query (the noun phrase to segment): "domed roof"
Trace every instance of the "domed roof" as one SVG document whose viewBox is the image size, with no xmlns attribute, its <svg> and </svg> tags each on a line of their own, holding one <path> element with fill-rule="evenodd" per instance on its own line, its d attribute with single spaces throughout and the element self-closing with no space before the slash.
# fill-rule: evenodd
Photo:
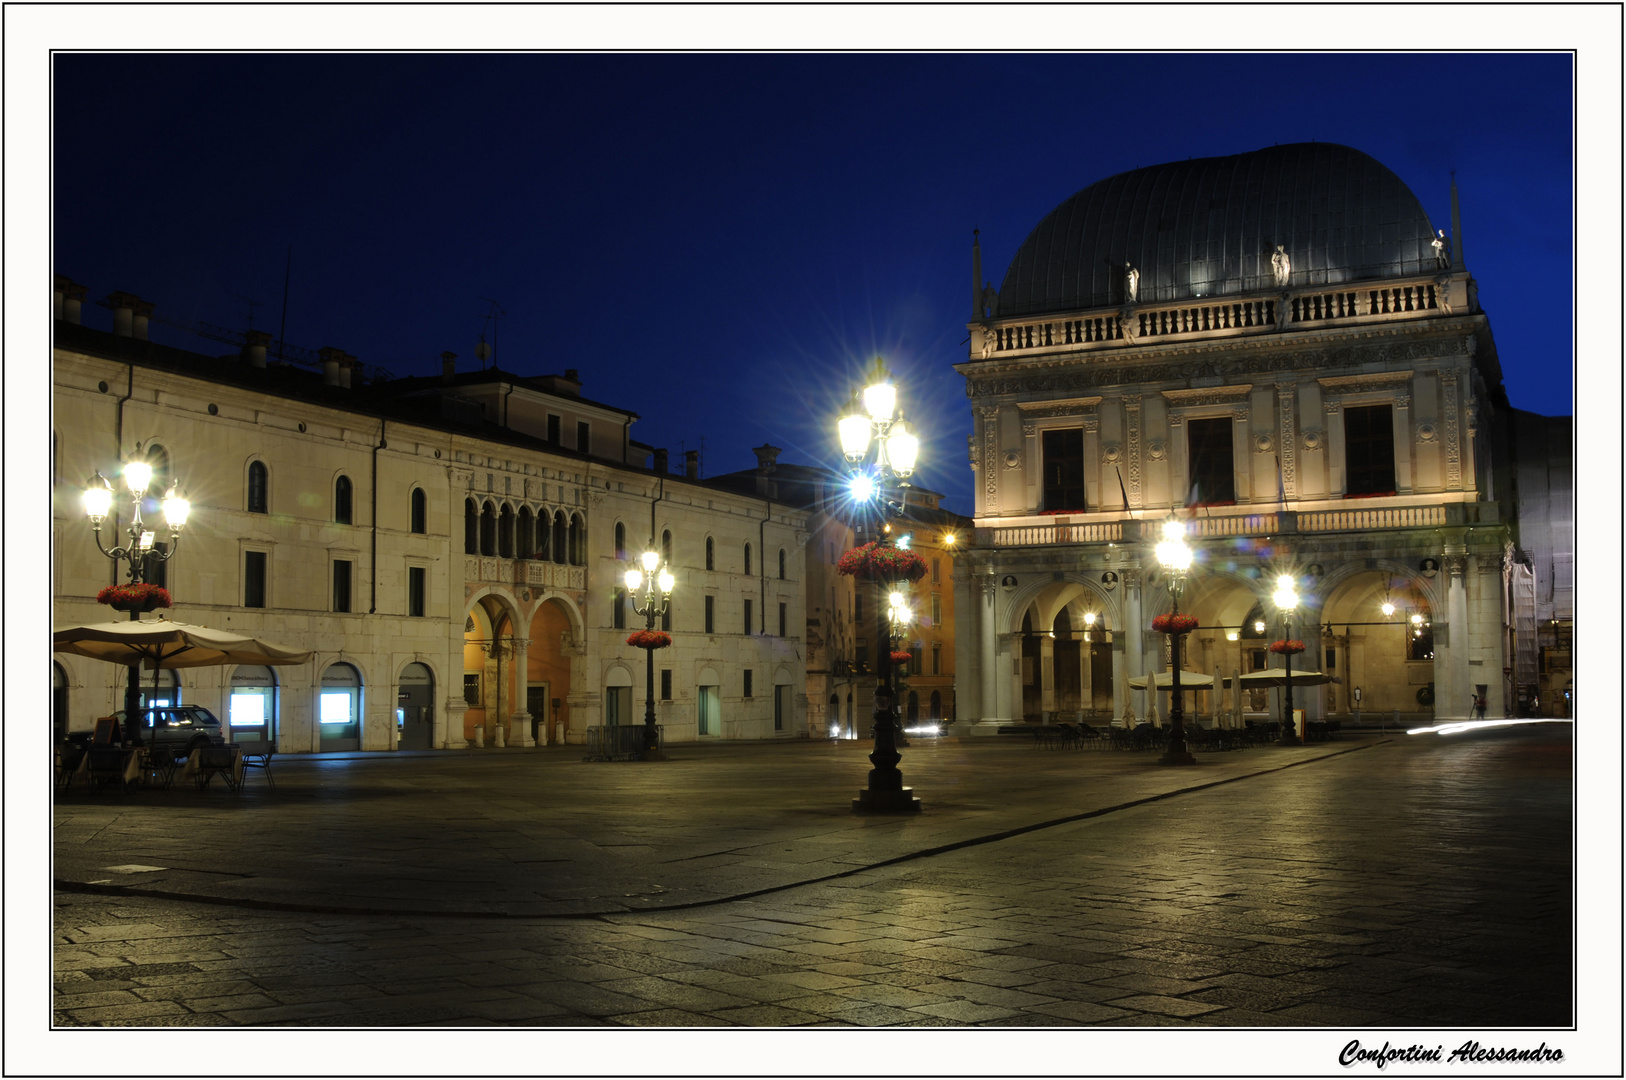
<svg viewBox="0 0 1626 1080">
<path fill-rule="evenodd" d="M 1124 301 L 1125 262 L 1139 270 L 1138 300 L 1144 303 L 1274 290 L 1271 257 L 1279 243 L 1291 259 L 1291 286 L 1308 286 L 1429 273 L 1436 265 L 1431 225 L 1416 197 L 1391 170 L 1359 150 L 1326 142 L 1276 146 L 1241 154 L 1168 163 L 1132 170 L 1098 181 L 1065 200 L 1036 226 L 1014 256 L 1000 289 L 999 315 L 1009 316 L 1121 305 Z"/>
</svg>

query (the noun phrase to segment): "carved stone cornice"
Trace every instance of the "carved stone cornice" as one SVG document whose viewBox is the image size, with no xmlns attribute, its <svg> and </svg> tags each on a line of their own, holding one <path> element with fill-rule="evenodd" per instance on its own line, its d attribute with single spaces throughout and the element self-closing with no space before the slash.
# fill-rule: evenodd
<svg viewBox="0 0 1626 1080">
<path fill-rule="evenodd" d="M 1017 403 L 1025 418 L 1044 418 L 1090 414 L 1103 399 L 1099 396 Z"/>
<path fill-rule="evenodd" d="M 1322 387 L 1325 394 L 1334 394 L 1355 393 L 1409 388 L 1409 384 L 1415 373 L 1411 370 L 1352 376 L 1324 377 L 1316 380 Z"/>
<path fill-rule="evenodd" d="M 1172 407 L 1197 406 L 1225 404 L 1231 404 L 1245 400 L 1253 388 L 1251 383 L 1193 389 L 1172 389 L 1162 391 L 1162 395 Z"/>
</svg>

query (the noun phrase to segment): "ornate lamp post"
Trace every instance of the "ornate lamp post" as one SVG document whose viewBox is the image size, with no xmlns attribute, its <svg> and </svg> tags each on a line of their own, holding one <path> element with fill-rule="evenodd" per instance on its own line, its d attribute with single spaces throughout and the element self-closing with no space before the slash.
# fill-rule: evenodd
<svg viewBox="0 0 1626 1080">
<path fill-rule="evenodd" d="M 173 483 L 162 500 L 162 508 L 171 539 L 166 551 L 155 546 L 155 533 L 146 526 L 141 517 L 141 505 L 152 478 L 152 467 L 147 461 L 130 461 L 123 466 L 122 473 L 132 507 L 131 519 L 127 529 L 128 543 L 108 550 L 103 544 L 100 535 L 102 523 L 107 517 L 115 496 L 111 483 L 97 471 L 88 481 L 82 496 L 82 504 L 93 529 L 98 549 L 114 562 L 116 581 L 119 563 L 128 562 L 128 584 L 134 594 L 142 591 L 132 588 L 144 584 L 149 560 L 167 561 L 178 550 L 178 540 L 189 516 L 190 504 L 179 492 L 178 483 Z M 124 711 L 132 742 L 140 744 L 140 726 L 138 722 L 140 665 L 133 665 L 128 669 Z M 131 621 L 137 621 L 142 612 L 154 606 L 168 606 L 168 599 L 133 597 L 114 602 L 114 606 L 128 611 Z"/>
<path fill-rule="evenodd" d="M 1172 515 L 1163 524 L 1163 539 L 1156 547 L 1156 557 L 1165 574 L 1166 583 L 1171 599 L 1171 615 L 1164 617 L 1166 630 L 1170 637 L 1173 699 L 1169 713 L 1171 731 L 1166 751 L 1159 764 L 1172 765 L 1193 765 L 1196 761 L 1187 748 L 1183 720 L 1183 697 L 1180 680 L 1181 666 L 1180 644 L 1182 636 L 1195 626 L 1195 619 L 1181 618 L 1178 606 L 1179 598 L 1192 562 L 1192 553 L 1184 538 L 1185 526 Z M 1158 620 L 1154 620 L 1154 628 L 1158 628 Z"/>
<path fill-rule="evenodd" d="M 901 503 L 886 489 L 892 481 L 903 481 L 914 472 L 920 441 L 897 411 L 896 389 L 879 356 L 865 386 L 837 422 L 841 448 L 851 470 L 851 493 L 860 515 L 854 530 L 861 534 L 873 533 L 872 541 L 844 557 L 843 572 L 852 573 L 857 581 L 874 580 L 878 591 L 876 610 L 876 684 L 874 718 L 875 740 L 867 786 L 853 803 L 854 811 L 913 812 L 922 807 L 910 788 L 903 786 L 896 743 L 897 720 L 891 658 L 892 628 L 896 607 L 890 602 L 891 584 L 903 577 L 916 580 L 925 567 L 917 555 L 892 547 L 885 518 L 901 512 Z"/>
<path fill-rule="evenodd" d="M 1299 743 L 1294 716 L 1291 671 L 1291 657 L 1296 650 L 1291 635 L 1291 619 L 1299 599 L 1296 593 L 1294 580 L 1291 575 L 1283 574 L 1278 577 L 1273 600 L 1283 616 L 1284 634 L 1280 649 L 1286 664 L 1284 690 L 1284 712 L 1280 745 L 1295 745 Z"/>
<path fill-rule="evenodd" d="M 646 629 L 628 639 L 630 643 L 643 642 L 638 646 L 646 649 L 646 699 L 644 745 L 640 760 L 666 760 L 660 748 L 656 723 L 653 652 L 670 644 L 670 635 L 655 629 L 656 621 L 668 608 L 675 581 L 668 565 L 663 565 L 652 541 L 649 549 L 640 556 L 639 563 L 625 571 L 624 580 L 635 612 L 645 618 Z M 641 602 L 639 595 L 641 589 L 643 593 Z"/>
</svg>

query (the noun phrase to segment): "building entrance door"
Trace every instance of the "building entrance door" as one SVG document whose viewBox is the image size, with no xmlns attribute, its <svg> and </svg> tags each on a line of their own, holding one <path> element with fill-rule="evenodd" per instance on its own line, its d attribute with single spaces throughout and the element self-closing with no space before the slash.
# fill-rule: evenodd
<svg viewBox="0 0 1626 1080">
<path fill-rule="evenodd" d="M 232 742 L 276 741 L 276 683 L 270 667 L 245 665 L 237 668 L 231 676 L 230 695 L 228 707 L 228 725 Z"/>
<path fill-rule="evenodd" d="M 433 705 L 434 687 L 432 673 L 422 663 L 412 663 L 404 669 L 399 679 L 396 714 L 399 749 L 431 749 L 433 744 Z"/>
<path fill-rule="evenodd" d="M 537 745 L 543 745 L 547 742 L 546 729 L 549 713 L 550 687 L 548 683 L 527 685 L 526 694 L 526 709 L 530 716 L 532 741 Z"/>
<path fill-rule="evenodd" d="M 697 690 L 697 734 L 703 736 L 719 734 L 720 717 L 719 698 L 719 687 L 702 685 Z"/>
<path fill-rule="evenodd" d="M 335 663 L 324 671 L 321 682 L 318 717 L 320 730 L 319 749 L 324 752 L 360 749 L 361 685 L 359 674 L 354 667 L 346 663 Z"/>
</svg>

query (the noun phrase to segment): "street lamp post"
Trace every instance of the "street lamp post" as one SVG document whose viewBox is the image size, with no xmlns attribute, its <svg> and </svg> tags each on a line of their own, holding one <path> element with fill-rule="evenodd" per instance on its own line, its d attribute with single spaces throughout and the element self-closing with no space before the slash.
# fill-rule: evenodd
<svg viewBox="0 0 1626 1080">
<path fill-rule="evenodd" d="M 102 544 L 101 527 L 109 512 L 115 496 L 111 483 L 97 471 L 88 481 L 82 496 L 82 504 L 93 530 L 98 549 L 114 563 L 116 581 L 119 563 L 128 562 L 128 585 L 144 585 L 149 560 L 168 561 L 178 549 L 179 536 L 187 521 L 191 504 L 179 492 L 178 483 L 172 483 L 161 503 L 171 538 L 167 550 L 155 546 L 155 533 L 146 526 L 141 517 L 141 505 L 153 477 L 150 463 L 138 460 L 125 463 L 122 474 L 132 506 L 131 520 L 126 530 L 128 538 L 127 544 L 109 549 Z M 140 726 L 138 722 L 140 667 L 136 664 L 129 667 L 125 692 L 125 716 L 132 742 L 140 744 Z M 139 605 L 128 608 L 130 621 L 138 621 L 142 610 Z"/>
<path fill-rule="evenodd" d="M 887 489 L 891 481 L 903 481 L 914 472 L 920 442 L 897 409 L 896 389 L 879 356 L 865 386 L 837 422 L 839 441 L 851 472 L 850 491 L 860 514 L 857 531 L 862 535 L 866 524 L 881 548 L 892 546 L 884 518 L 901 513 L 901 505 Z M 868 784 L 853 803 L 853 810 L 880 812 L 912 812 L 921 809 L 920 800 L 902 783 L 896 739 L 898 723 L 890 651 L 895 607 L 889 583 L 876 577 L 877 594 L 876 615 L 876 662 L 877 684 L 874 697 L 874 740 Z M 878 496 L 880 507 L 872 506 Z"/>
<path fill-rule="evenodd" d="M 1283 642 L 1291 643 L 1291 620 L 1299 598 L 1294 587 L 1294 580 L 1291 575 L 1283 574 L 1278 577 L 1276 590 L 1272 598 L 1283 617 L 1284 633 Z M 1299 741 L 1296 730 L 1292 693 L 1291 648 L 1284 646 L 1283 654 L 1286 665 L 1284 688 L 1284 714 L 1280 745 L 1297 745 Z"/>
<path fill-rule="evenodd" d="M 1159 763 L 1167 765 L 1194 765 L 1195 761 L 1186 744 L 1183 719 L 1183 697 L 1180 678 L 1181 670 L 1180 642 L 1185 631 L 1178 627 L 1179 597 L 1192 561 L 1192 552 L 1184 541 L 1184 525 L 1171 515 L 1163 526 L 1163 540 L 1156 546 L 1156 556 L 1165 573 L 1166 584 L 1171 598 L 1171 675 L 1173 699 L 1169 716 L 1171 729 L 1168 745 Z M 1155 675 L 1150 677 L 1155 697 Z"/>
<path fill-rule="evenodd" d="M 635 612 L 646 619 L 645 633 L 653 636 L 657 620 L 668 608 L 675 581 L 669 567 L 663 564 L 651 541 L 650 548 L 640 555 L 639 563 L 625 571 L 624 581 Z M 666 760 L 660 748 L 656 722 L 655 699 L 654 652 L 659 646 L 652 642 L 644 646 L 646 653 L 646 699 L 644 745 L 640 760 Z M 639 598 L 640 588 L 643 592 L 642 603 Z"/>
</svg>

